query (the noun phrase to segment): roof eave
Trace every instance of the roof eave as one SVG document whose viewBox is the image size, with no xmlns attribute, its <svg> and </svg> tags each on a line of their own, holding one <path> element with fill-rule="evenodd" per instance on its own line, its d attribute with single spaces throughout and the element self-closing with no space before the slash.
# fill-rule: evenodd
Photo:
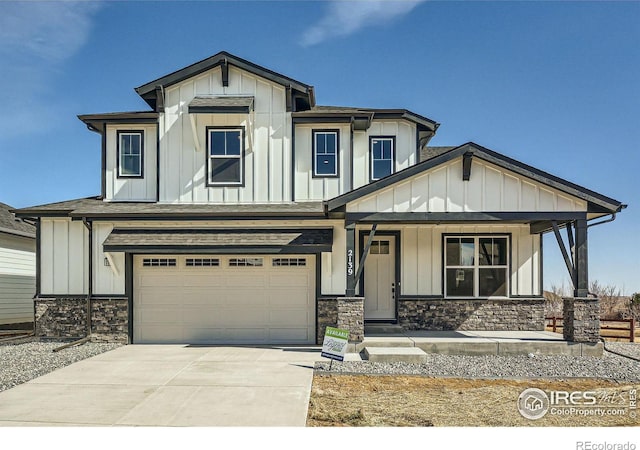
<svg viewBox="0 0 640 450">
<path fill-rule="evenodd" d="M 8 234 L 17 236 L 35 239 L 36 235 L 33 233 L 17 230 L 1 227 L 0 228 L 0 233 Z"/>
<path fill-rule="evenodd" d="M 324 202 L 330 212 L 342 207 L 351 202 L 422 172 L 438 166 L 468 153 L 483 160 L 494 164 L 523 176 L 584 200 L 589 204 L 595 205 L 606 210 L 600 212 L 615 213 L 625 208 L 621 202 L 537 169 L 493 151 L 472 142 L 468 142 L 433 158 L 428 159 L 408 168 L 377 181 Z"/>
<path fill-rule="evenodd" d="M 133 111 L 135 112 L 103 113 L 77 115 L 78 119 L 85 123 L 89 130 L 99 133 L 103 133 L 104 131 L 105 124 L 115 123 L 122 124 L 153 124 L 157 123 L 159 115 L 157 112 L 149 111 Z"/>
<path fill-rule="evenodd" d="M 155 108 L 156 87 L 161 86 L 166 88 L 211 69 L 220 65 L 225 61 L 229 64 L 250 72 L 284 86 L 288 86 L 310 96 L 310 101 L 315 101 L 315 97 L 312 86 L 306 84 L 281 74 L 243 59 L 224 51 L 222 51 L 212 56 L 149 82 L 135 88 L 135 90 L 150 106 Z"/>
</svg>

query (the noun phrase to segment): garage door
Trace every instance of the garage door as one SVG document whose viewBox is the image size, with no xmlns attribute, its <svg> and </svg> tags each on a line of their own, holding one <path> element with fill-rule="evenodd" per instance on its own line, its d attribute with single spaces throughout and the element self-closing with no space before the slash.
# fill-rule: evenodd
<svg viewBox="0 0 640 450">
<path fill-rule="evenodd" d="M 311 344 L 315 342 L 315 257 L 307 255 L 271 256 L 152 255 L 134 256 L 134 269 L 133 330 L 135 343 L 154 343 Z"/>
</svg>

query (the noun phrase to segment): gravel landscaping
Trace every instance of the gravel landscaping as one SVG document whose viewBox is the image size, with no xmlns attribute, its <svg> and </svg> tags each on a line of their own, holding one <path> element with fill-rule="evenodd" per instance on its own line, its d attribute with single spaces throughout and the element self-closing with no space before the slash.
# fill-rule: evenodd
<svg viewBox="0 0 640 450">
<path fill-rule="evenodd" d="M 8 389 L 73 363 L 119 347 L 122 344 L 112 343 L 87 343 L 70 347 L 55 353 L 52 351 L 67 342 L 40 342 L 33 338 L 0 343 L 0 392 Z"/>
<path fill-rule="evenodd" d="M 419 364 L 401 363 L 381 363 L 364 361 L 342 362 L 334 361 L 330 373 L 353 373 L 388 375 L 420 375 L 432 377 L 499 378 L 598 378 L 621 381 L 640 381 L 640 362 L 605 352 L 603 358 L 589 357 L 527 355 L 519 356 L 500 356 L 496 355 L 474 356 L 460 356 L 436 354 L 428 354 L 426 363 Z M 611 350 L 640 359 L 640 344 L 607 343 L 606 347 Z M 316 362 L 315 371 L 329 371 L 330 361 Z"/>
</svg>

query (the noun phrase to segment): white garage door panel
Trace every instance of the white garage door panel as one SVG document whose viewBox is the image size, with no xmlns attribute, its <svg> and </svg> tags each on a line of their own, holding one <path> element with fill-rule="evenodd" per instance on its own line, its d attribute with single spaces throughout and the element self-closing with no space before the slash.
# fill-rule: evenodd
<svg viewBox="0 0 640 450">
<path fill-rule="evenodd" d="M 211 258 L 204 256 L 154 256 L 135 256 L 134 262 L 134 343 L 217 343 L 246 344 L 263 343 L 286 344 L 307 344 L 315 342 L 315 263 L 313 256 L 248 256 L 240 255 L 215 257 L 219 262 L 217 266 L 194 267 L 185 265 L 188 258 Z M 245 258 L 261 258 L 263 266 L 231 266 L 230 261 Z M 143 265 L 143 261 L 150 258 L 175 260 L 175 266 L 165 267 Z M 286 258 L 302 261 L 305 265 L 286 265 Z"/>
<path fill-rule="evenodd" d="M 306 334 L 304 330 L 296 329 L 290 329 L 284 328 L 280 329 L 276 328 L 271 328 L 269 331 L 269 339 L 272 341 L 297 341 L 302 340 L 306 338 Z"/>
<path fill-rule="evenodd" d="M 212 268 L 207 268 L 206 273 L 203 269 L 197 268 L 199 269 L 192 269 L 195 273 L 189 274 L 185 274 L 181 284 L 185 287 L 209 287 L 213 288 L 224 287 L 226 283 L 224 279 L 216 277 L 210 277 Z"/>
<path fill-rule="evenodd" d="M 290 323 L 305 323 L 308 319 L 308 314 L 306 310 L 283 309 L 277 310 L 273 309 L 269 311 L 269 322 L 274 325 L 283 327 L 284 325 L 285 327 Z"/>
<path fill-rule="evenodd" d="M 278 286 L 288 288 L 300 287 L 304 287 L 308 286 L 308 275 L 307 271 L 302 268 L 293 268 L 289 271 L 288 275 L 280 274 L 275 274 L 271 275 L 270 280 L 270 285 L 276 287 L 274 286 Z M 303 269 L 302 273 L 295 273 L 300 271 L 300 269 Z"/>
</svg>

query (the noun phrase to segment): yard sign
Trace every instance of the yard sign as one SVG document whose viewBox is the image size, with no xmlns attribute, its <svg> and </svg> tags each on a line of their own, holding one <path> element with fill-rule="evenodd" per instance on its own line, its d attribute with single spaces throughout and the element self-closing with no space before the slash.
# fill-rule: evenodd
<svg viewBox="0 0 640 450">
<path fill-rule="evenodd" d="M 348 341 L 349 331 L 347 330 L 330 327 L 326 327 L 321 356 L 329 358 L 333 360 L 343 361 Z"/>
</svg>

